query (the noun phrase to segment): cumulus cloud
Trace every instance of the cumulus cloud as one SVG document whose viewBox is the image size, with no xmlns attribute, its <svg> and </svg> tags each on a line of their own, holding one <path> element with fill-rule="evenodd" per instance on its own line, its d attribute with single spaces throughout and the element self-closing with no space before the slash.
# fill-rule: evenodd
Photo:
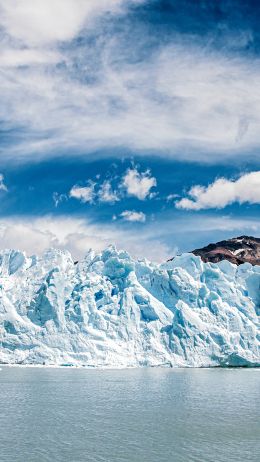
<svg viewBox="0 0 260 462">
<path fill-rule="evenodd" d="M 144 200 L 150 197 L 150 192 L 152 188 L 156 186 L 157 182 L 155 177 L 152 177 L 150 171 L 148 170 L 144 172 L 138 172 L 137 168 L 129 168 L 126 173 L 123 177 L 122 182 L 122 186 L 125 188 L 128 195 L 136 197 L 140 200 Z"/>
<path fill-rule="evenodd" d="M 77 199 L 84 203 L 94 203 L 95 193 L 94 187 L 95 189 L 95 184 L 90 182 L 89 182 L 88 186 L 80 186 L 74 185 L 71 189 L 69 193 L 69 197 Z"/>
<path fill-rule="evenodd" d="M 69 197 L 76 199 L 84 203 L 88 203 L 93 204 L 97 202 L 113 204 L 121 199 L 121 195 L 119 190 L 113 190 L 110 180 L 105 180 L 101 185 L 88 179 L 87 186 L 81 186 L 75 185 L 70 189 L 69 193 Z M 53 197 L 55 202 L 56 206 L 67 196 L 63 194 L 54 193 Z"/>
<path fill-rule="evenodd" d="M 123 211 L 120 215 L 125 221 L 134 222 L 142 222 L 142 223 L 146 221 L 146 215 L 142 212 L 131 211 L 125 210 L 127 211 Z"/>
<path fill-rule="evenodd" d="M 97 202 L 113 204 L 121 199 L 120 190 L 113 190 L 112 186 L 110 181 L 106 180 L 101 184 L 88 180 L 87 186 L 81 186 L 75 185 L 70 189 L 69 193 L 69 197 L 76 199 L 84 203 L 88 203 L 93 204 Z M 56 206 L 63 200 L 68 197 L 66 194 L 62 194 L 54 193 L 53 197 Z"/>
<path fill-rule="evenodd" d="M 96 176 L 96 180 L 94 183 L 90 178 L 88 181 L 86 186 L 82 186 L 74 185 L 69 192 L 69 197 L 77 199 L 83 202 L 93 204 L 97 202 L 113 204 L 123 199 L 126 195 L 135 197 L 141 200 L 154 197 L 155 193 L 151 193 L 151 189 L 156 185 L 156 178 L 151 176 L 151 172 L 147 170 L 144 172 L 139 172 L 136 166 L 128 169 L 121 179 L 116 176 L 109 180 L 106 180 L 102 183 L 100 175 Z M 53 196 L 56 205 L 58 205 L 60 201 L 64 199 L 66 195 L 57 193 L 55 192 Z M 114 183 L 114 188 L 111 184 Z"/>
<path fill-rule="evenodd" d="M 118 191 L 114 191 L 112 188 L 111 184 L 107 179 L 101 186 L 98 192 L 98 197 L 100 202 L 105 202 L 113 204 L 114 203 L 120 200 L 120 195 Z"/>
<path fill-rule="evenodd" d="M 260 204 L 260 171 L 257 171 L 245 174 L 236 180 L 230 180 L 223 178 L 216 179 L 213 183 L 206 187 L 204 187 L 199 185 L 192 187 L 188 194 L 189 198 L 183 198 L 175 203 L 176 207 L 180 209 L 193 210 L 197 210 L 215 208 L 220 209 L 235 202 L 242 204 L 245 203 L 256 204 Z"/>
</svg>

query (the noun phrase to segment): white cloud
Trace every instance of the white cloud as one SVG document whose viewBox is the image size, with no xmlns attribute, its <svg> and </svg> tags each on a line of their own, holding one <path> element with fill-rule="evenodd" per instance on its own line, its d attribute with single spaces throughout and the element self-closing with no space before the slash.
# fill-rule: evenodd
<svg viewBox="0 0 260 462">
<path fill-rule="evenodd" d="M 83 202 L 93 203 L 97 202 L 114 204 L 122 199 L 127 195 L 136 197 L 141 200 L 148 198 L 153 198 L 156 194 L 150 192 L 152 187 L 156 186 L 156 179 L 152 177 L 149 170 L 139 173 L 137 168 L 129 168 L 123 176 L 121 180 L 114 176 L 112 180 L 106 180 L 102 183 L 97 180 L 100 180 L 100 175 L 96 176 L 96 183 L 89 179 L 86 186 L 82 187 L 83 186 L 74 185 L 69 192 L 69 197 L 77 199 Z M 58 205 L 61 200 L 65 199 L 64 195 L 59 195 L 58 193 L 54 193 L 53 197 L 56 205 Z M 116 179 L 118 181 L 114 190 L 112 186 L 111 181 L 115 182 Z"/>
<path fill-rule="evenodd" d="M 7 187 L 4 182 L 4 175 L 0 173 L 0 190 L 8 192 L 6 191 L 8 191 Z"/>
<path fill-rule="evenodd" d="M 69 192 L 69 197 L 72 198 L 77 199 L 84 203 L 88 203 L 93 204 L 97 201 L 107 203 L 113 204 L 121 199 L 120 192 L 117 190 L 113 190 L 110 181 L 106 180 L 101 184 L 96 183 L 89 179 L 86 186 L 82 186 L 74 185 Z M 62 195 L 57 195 L 57 193 L 53 193 L 55 194 L 54 200 L 57 206 L 66 195 L 60 194 Z"/>
<path fill-rule="evenodd" d="M 44 216 L 40 218 L 32 217 L 16 217 L 8 218 L 3 216 L 0 220 L 0 233 L 1 249 L 10 248 L 24 250 L 28 255 L 39 254 L 51 247 L 70 250 L 74 259 L 80 259 L 85 255 L 89 248 L 99 251 L 111 244 L 115 243 L 117 247 L 127 250 L 134 256 L 140 258 L 145 257 L 152 261 L 164 261 L 179 252 L 175 245 L 176 240 L 187 252 L 194 247 L 194 238 L 197 243 L 206 232 L 205 244 L 213 240 L 217 233 L 221 233 L 221 237 L 239 235 L 249 233 L 259 236 L 260 226 L 259 220 L 247 219 L 233 219 L 227 216 L 216 217 L 212 216 L 196 218 L 187 216 L 176 223 L 176 220 L 164 220 L 147 224 L 143 228 L 141 233 L 136 233 L 136 230 L 129 230 L 124 222 L 94 223 L 90 220 L 81 218 L 74 218 L 67 216 Z"/>
<path fill-rule="evenodd" d="M 78 218 L 73 218 L 66 216 L 55 217 L 51 216 L 44 216 L 40 218 L 29 217 L 24 219 L 17 217 L 0 219 L 0 230 L 1 248 L 12 248 L 26 251 L 28 255 L 41 253 L 48 248 L 52 247 L 57 248 L 66 249 L 70 251 L 75 259 L 81 259 L 90 248 L 98 251 L 102 250 L 111 244 L 115 243 L 117 247 L 126 250 L 136 257 L 142 258 L 145 257 L 151 260 L 158 261 L 165 261 L 173 252 L 172 248 L 158 238 L 154 238 L 153 233 L 143 231 L 137 238 L 136 233 L 122 227 L 117 223 L 106 224 L 102 223 L 93 223 L 89 220 Z"/>
<path fill-rule="evenodd" d="M 83 186 L 74 185 L 71 189 L 69 193 L 69 197 L 72 198 L 77 199 L 84 203 L 88 203 L 93 204 L 97 201 L 107 203 L 113 204 L 121 199 L 120 192 L 117 190 L 113 190 L 110 181 L 106 180 L 101 184 L 95 183 L 91 180 L 88 179 L 87 186 Z M 57 204 L 67 195 L 57 195 L 57 193 L 53 193 L 55 194 L 54 200 Z"/>
<path fill-rule="evenodd" d="M 147 171 L 139 173 L 137 168 L 129 168 L 125 174 L 122 179 L 122 185 L 126 190 L 128 195 L 136 197 L 140 200 L 144 200 L 150 196 L 150 190 L 157 185 L 156 177 L 152 177 L 150 171 Z"/>
<path fill-rule="evenodd" d="M 178 35 L 170 45 L 162 45 L 149 58 L 128 63 L 122 42 L 111 29 L 111 36 L 105 38 L 101 35 L 98 45 L 76 47 L 76 40 L 73 51 L 68 43 L 79 34 L 83 27 L 87 43 L 87 25 L 93 32 L 97 25 L 94 19 L 105 12 L 120 13 L 130 2 L 123 0 L 0 0 L 0 24 L 8 35 L 2 34 L 0 63 L 4 71 L 0 75 L 0 119 L 9 128 L 19 128 L 13 135 L 7 151 L 5 143 L 0 152 L 1 158 L 31 160 L 36 154 L 39 159 L 49 157 L 66 147 L 64 155 L 90 155 L 101 148 L 126 147 L 144 155 L 162 155 L 168 157 L 217 162 L 231 158 L 235 160 L 245 153 L 257 157 L 259 145 L 260 105 L 260 70 L 259 59 L 249 57 L 231 58 L 223 53 L 203 50 L 189 42 L 183 43 Z M 65 42 L 65 46 L 59 47 L 59 41 Z M 119 156 L 123 151 L 116 149 Z"/>
<path fill-rule="evenodd" d="M 169 202 L 177 198 L 178 196 L 179 198 L 179 194 L 177 194 L 173 193 L 175 194 L 170 194 L 166 197 L 166 201 Z"/>
<path fill-rule="evenodd" d="M 146 220 L 146 215 L 142 212 L 131 211 L 125 210 L 127 211 L 123 211 L 120 215 L 125 221 L 134 222 L 145 222 Z"/>
<path fill-rule="evenodd" d="M 200 186 L 198 185 L 193 187 L 188 193 L 189 197 L 176 202 L 175 204 L 177 208 L 189 210 L 197 210 L 213 208 L 221 209 L 235 202 L 242 203 L 260 204 L 260 171 L 256 171 L 242 175 L 238 180 L 228 180 L 224 178 L 217 179 L 213 183 L 206 187 Z"/>
<path fill-rule="evenodd" d="M 48 44 L 57 41 L 62 41 L 71 40 L 92 17 L 107 12 L 116 12 L 124 0 L 24 0 L 0 0 L 2 23 L 10 36 L 23 41 L 25 44 L 42 45 Z"/>
<path fill-rule="evenodd" d="M 260 121 L 258 108 L 260 104 L 260 92 L 258 84 L 260 76 L 257 66 L 253 62 L 248 75 L 248 65 L 242 62 L 219 62 L 219 57 L 215 59 L 199 55 L 194 63 L 192 56 L 185 56 L 188 50 L 176 51 L 176 55 L 164 57 L 162 67 L 160 55 L 151 63 L 141 65 L 123 66 L 119 71 L 107 63 L 101 71 L 102 76 L 98 83 L 90 85 L 84 84 L 68 77 L 65 70 L 58 73 L 32 68 L 14 73 L 16 78 L 11 74 L 2 77 L 2 88 L 6 88 L 2 99 L 2 119 L 6 120 L 7 106 L 12 123 L 27 127 L 29 139 L 23 139 L 14 147 L 18 155 L 27 156 L 37 151 L 39 157 L 59 149 L 62 144 L 82 153 L 104 147 L 123 145 L 146 152 L 180 158 L 199 159 L 209 162 L 238 156 L 239 151 L 251 150 L 259 146 L 258 128 Z M 246 122 L 247 129 L 241 130 L 241 119 Z M 121 53 L 115 47 L 114 54 Z M 116 101 L 117 107 L 113 107 L 112 101 Z M 191 66 L 193 70 L 192 79 L 190 72 Z"/>
<path fill-rule="evenodd" d="M 57 52 L 52 51 L 48 50 L 26 49 L 22 49 L 8 48 L 10 49 L 5 49 L 0 52 L 0 62 L 2 68 L 9 67 L 26 66 L 33 65 L 50 64 L 54 64 L 62 60 L 62 56 Z"/>
<path fill-rule="evenodd" d="M 118 191 L 114 191 L 112 188 L 111 184 L 107 179 L 101 186 L 98 192 L 98 197 L 100 202 L 114 203 L 115 202 L 120 200 L 120 196 Z"/>
<path fill-rule="evenodd" d="M 95 193 L 94 187 L 95 189 L 95 184 L 90 182 L 89 181 L 89 185 L 83 187 L 75 185 L 72 187 L 69 193 L 69 197 L 79 200 L 84 203 L 94 203 Z"/>
</svg>

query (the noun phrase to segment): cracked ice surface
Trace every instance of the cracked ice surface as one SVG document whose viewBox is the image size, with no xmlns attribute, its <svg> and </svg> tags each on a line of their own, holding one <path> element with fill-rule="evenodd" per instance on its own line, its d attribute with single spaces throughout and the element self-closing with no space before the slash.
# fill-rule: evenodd
<svg viewBox="0 0 260 462">
<path fill-rule="evenodd" d="M 191 254 L 184 254 L 165 264 L 157 265 L 144 260 L 134 260 L 125 252 L 111 246 L 99 254 L 89 251 L 83 261 L 75 265 L 69 253 L 53 249 L 49 250 L 41 257 L 28 257 L 22 252 L 8 250 L 0 252 L 0 362 L 12 364 L 81 365 L 97 367 L 127 367 L 168 365 L 177 367 L 238 366 L 255 366 L 260 364 L 259 343 L 260 337 L 259 324 L 260 302 L 260 266 L 242 265 L 238 267 L 226 261 L 217 264 L 203 263 L 200 258 Z"/>
</svg>

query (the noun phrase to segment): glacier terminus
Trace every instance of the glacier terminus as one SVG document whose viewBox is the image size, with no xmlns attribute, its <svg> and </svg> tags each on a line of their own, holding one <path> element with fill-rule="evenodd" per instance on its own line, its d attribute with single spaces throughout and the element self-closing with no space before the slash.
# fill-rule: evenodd
<svg viewBox="0 0 260 462">
<path fill-rule="evenodd" d="M 133 259 L 126 251 L 119 251 L 113 245 L 98 254 L 90 250 L 82 261 L 75 263 L 68 251 L 49 249 L 41 256 L 28 257 L 25 253 L 13 250 L 0 251 L 0 363 L 5 364 L 104 367 L 139 367 L 146 366 L 199 367 L 260 366 L 259 342 L 260 338 L 259 324 L 260 304 L 260 267 L 247 263 L 237 266 L 225 260 L 217 263 L 204 263 L 199 256 L 187 253 L 176 257 L 171 261 L 161 264 L 154 264 L 145 259 Z"/>
</svg>

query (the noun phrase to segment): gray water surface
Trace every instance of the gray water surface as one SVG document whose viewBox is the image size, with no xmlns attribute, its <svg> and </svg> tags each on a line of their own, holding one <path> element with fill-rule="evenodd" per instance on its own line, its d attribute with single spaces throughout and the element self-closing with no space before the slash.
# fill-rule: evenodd
<svg viewBox="0 0 260 462">
<path fill-rule="evenodd" d="M 167 369 L 105 370 L 33 368 L 14 368 L 2 367 L 0 374 L 0 458 L 1 462 L 131 462 L 232 462 L 260 461 L 260 438 L 259 415 L 260 370 L 249 369 L 181 369 L 177 370 Z"/>
</svg>

